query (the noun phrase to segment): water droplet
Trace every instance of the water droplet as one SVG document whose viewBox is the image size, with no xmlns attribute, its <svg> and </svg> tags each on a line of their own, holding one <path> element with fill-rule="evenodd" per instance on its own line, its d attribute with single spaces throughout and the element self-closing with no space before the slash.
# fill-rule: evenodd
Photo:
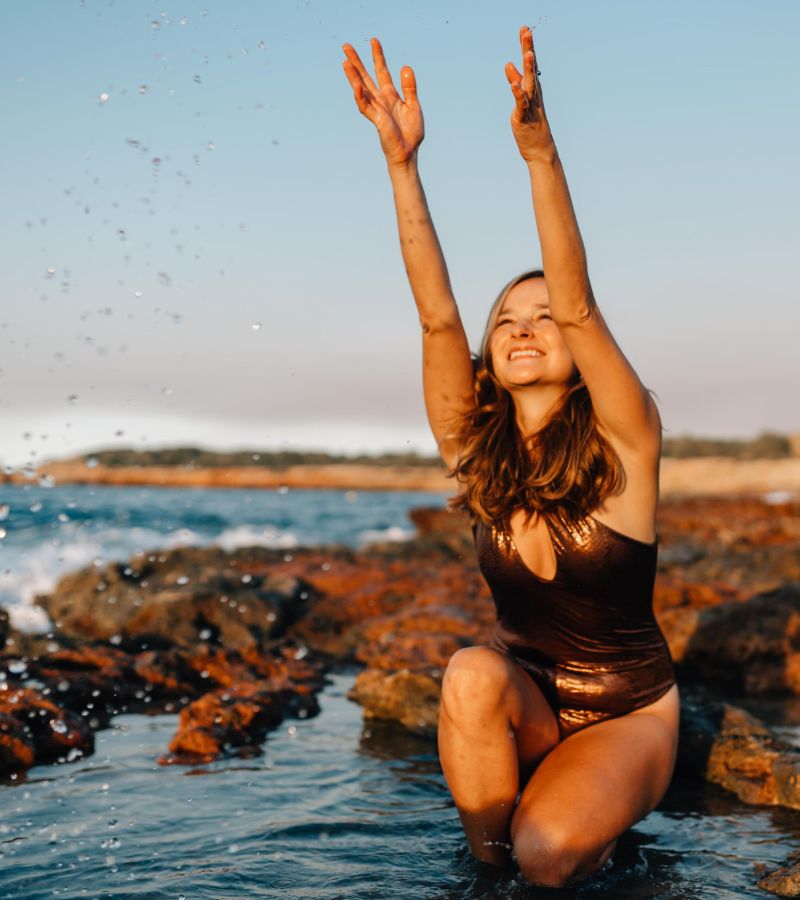
<svg viewBox="0 0 800 900">
<path fill-rule="evenodd" d="M 2 503 L 4 504 L 0 504 L 0 520 L 4 520 L 8 517 L 10 510 L 10 505 L 6 503 Z"/>
<path fill-rule="evenodd" d="M 168 387 L 164 387 L 163 389 L 162 387 L 162 394 L 166 395 L 170 395 L 172 393 L 172 389 Z"/>
<path fill-rule="evenodd" d="M 143 293 L 141 290 L 135 290 L 133 293 L 135 297 L 139 298 L 142 297 Z"/>
<path fill-rule="evenodd" d="M 71 405 L 75 405 L 79 399 L 77 395 L 72 394 L 68 396 L 67 400 Z"/>
<path fill-rule="evenodd" d="M 30 511 L 35 513 L 41 511 L 42 507 L 42 503 L 37 501 L 29 506 Z"/>
<path fill-rule="evenodd" d="M 207 145 L 207 149 L 210 151 L 214 151 L 215 150 L 215 146 L 214 142 L 209 141 Z"/>
<path fill-rule="evenodd" d="M 4 539 L 7 535 L 7 532 L 5 528 L 1 527 L 0 528 L 0 540 Z"/>
<path fill-rule="evenodd" d="M 264 41 L 263 40 L 259 40 L 257 45 L 260 50 L 264 50 L 266 46 Z"/>
<path fill-rule="evenodd" d="M 260 322 L 256 322 L 252 324 L 252 330 L 255 331 L 259 331 L 262 327 L 262 323 Z"/>
<path fill-rule="evenodd" d="M 149 91 L 149 86 L 145 84 L 143 84 L 138 87 L 138 91 L 140 95 L 144 95 L 148 93 Z"/>
<path fill-rule="evenodd" d="M 308 652 L 308 648 L 302 644 L 295 652 L 295 659 L 302 659 L 306 657 Z"/>
<path fill-rule="evenodd" d="M 210 639 L 212 635 L 212 630 L 205 628 L 199 631 L 199 638 L 202 640 L 206 640 Z"/>
<path fill-rule="evenodd" d="M 113 634 L 109 639 L 110 643 L 116 646 L 120 645 L 122 641 L 122 636 L 119 634 Z"/>
<path fill-rule="evenodd" d="M 27 670 L 27 664 L 25 660 L 13 660 L 9 662 L 7 667 L 9 672 L 13 674 L 21 674 Z"/>
<path fill-rule="evenodd" d="M 66 723 L 61 720 L 55 719 L 51 719 L 49 724 L 52 730 L 53 731 L 60 734 L 65 734 L 68 730 Z"/>
<path fill-rule="evenodd" d="M 201 84 L 202 82 L 201 76 L 197 74 L 193 76 L 193 82 L 197 84 Z"/>
<path fill-rule="evenodd" d="M 291 725 L 287 727 L 287 732 L 290 737 L 295 737 L 297 733 L 297 728 L 295 725 Z"/>
<path fill-rule="evenodd" d="M 162 161 L 159 157 L 154 157 L 152 160 L 152 164 L 155 166 L 160 166 Z"/>
<path fill-rule="evenodd" d="M 110 98 L 110 94 L 107 92 L 101 92 L 98 97 L 99 102 L 102 103 L 106 103 Z"/>
<path fill-rule="evenodd" d="M 160 29 L 160 22 L 156 20 L 151 20 L 150 25 L 151 29 L 156 30 Z"/>
<path fill-rule="evenodd" d="M 179 20 L 180 24 L 180 25 L 184 26 L 188 24 L 189 22 L 189 18 L 185 16 Z"/>
<path fill-rule="evenodd" d="M 48 266 L 46 270 L 45 277 L 49 279 L 54 277 L 56 270 L 53 266 Z"/>
<path fill-rule="evenodd" d="M 159 272 L 157 276 L 158 281 L 161 285 L 166 286 L 170 286 L 172 282 L 171 278 L 168 273 L 164 272 Z"/>
<path fill-rule="evenodd" d="M 50 475 L 44 475 L 38 479 L 38 483 L 40 487 L 47 488 L 52 488 L 56 483 L 54 478 Z"/>
<path fill-rule="evenodd" d="M 85 461 L 85 465 L 90 468 L 96 468 L 99 464 L 99 460 L 95 457 L 90 457 Z"/>
<path fill-rule="evenodd" d="M 231 853 L 237 853 L 240 847 L 236 844 L 230 844 L 228 848 L 228 852 Z"/>
<path fill-rule="evenodd" d="M 278 487 L 277 492 L 280 495 L 285 495 L 288 493 L 289 489 L 286 485 L 282 485 Z"/>
<path fill-rule="evenodd" d="M 241 576 L 241 582 L 245 584 L 249 584 L 252 580 L 252 575 L 249 574 L 245 574 Z"/>
<path fill-rule="evenodd" d="M 69 517 L 66 513 L 62 512 L 58 514 L 58 520 L 63 523 L 65 523 L 69 521 Z"/>
<path fill-rule="evenodd" d="M 181 585 L 185 585 L 189 583 L 189 577 L 185 575 L 180 575 L 176 580 L 177 584 Z"/>
</svg>

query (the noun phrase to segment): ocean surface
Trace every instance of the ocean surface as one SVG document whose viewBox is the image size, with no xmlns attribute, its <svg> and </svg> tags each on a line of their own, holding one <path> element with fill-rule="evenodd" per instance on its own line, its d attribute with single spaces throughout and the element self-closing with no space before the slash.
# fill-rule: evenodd
<svg viewBox="0 0 800 900">
<path fill-rule="evenodd" d="M 360 707 L 345 698 L 356 671 L 335 672 L 320 698 L 321 714 L 313 719 L 289 720 L 269 736 L 260 755 L 194 767 L 159 767 L 156 762 L 175 730 L 177 715 L 121 715 L 96 736 L 96 755 L 61 765 L 36 767 L 15 783 L 0 785 L 0 897 L 32 899 L 49 897 L 226 898 L 496 898 L 607 897 L 615 900 L 764 898 L 770 896 L 756 887 L 755 863 L 780 866 L 800 840 L 800 811 L 747 806 L 719 788 L 676 780 L 660 807 L 621 838 L 614 858 L 604 871 L 576 890 L 537 890 L 513 874 L 501 874 L 472 860 L 438 763 L 435 742 L 411 736 L 393 724 L 364 724 Z M 51 589 L 61 573 L 87 564 L 127 558 L 137 551 L 179 546 L 217 544 L 227 548 L 256 544 L 291 549 L 299 545 L 341 543 L 356 547 L 375 539 L 403 540 L 413 532 L 406 515 L 412 506 L 444 504 L 444 496 L 416 493 L 129 488 L 80 486 L 50 487 L 33 483 L 22 486 L 0 485 L 0 599 L 18 626 L 43 631 L 49 623 L 30 603 L 35 594 Z M 791 740 L 800 737 L 796 726 L 785 724 L 781 732 Z M 770 714 L 774 723 L 782 723 L 779 705 Z"/>
</svg>

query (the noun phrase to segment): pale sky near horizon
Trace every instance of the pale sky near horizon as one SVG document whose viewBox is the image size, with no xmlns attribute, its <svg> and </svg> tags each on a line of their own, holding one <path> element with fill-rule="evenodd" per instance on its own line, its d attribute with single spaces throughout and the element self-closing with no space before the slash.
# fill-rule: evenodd
<svg viewBox="0 0 800 900">
<path fill-rule="evenodd" d="M 518 25 L 533 24 L 545 101 L 583 232 L 595 294 L 618 340 L 648 387 L 656 392 L 667 432 L 746 437 L 763 430 L 800 431 L 798 259 L 800 208 L 797 35 L 800 31 L 800 4 L 787 0 L 753 2 L 508 2 L 499 10 L 473 0 L 406 0 L 401 4 L 354 2 L 114 2 L 107 0 L 34 0 L 4 7 L 0 83 L 4 123 L 1 233 L 6 258 L 0 276 L 0 463 L 18 465 L 105 447 L 192 444 L 216 448 L 293 446 L 336 450 L 433 449 L 422 405 L 418 323 L 400 258 L 388 179 L 372 126 L 358 114 L 340 64 L 345 40 L 367 55 L 369 36 L 381 36 L 393 74 L 406 62 L 415 67 L 427 130 L 419 165 L 472 346 L 477 346 L 490 302 L 507 278 L 540 262 L 525 171 L 508 129 L 511 99 L 502 66 L 519 58 Z"/>
</svg>

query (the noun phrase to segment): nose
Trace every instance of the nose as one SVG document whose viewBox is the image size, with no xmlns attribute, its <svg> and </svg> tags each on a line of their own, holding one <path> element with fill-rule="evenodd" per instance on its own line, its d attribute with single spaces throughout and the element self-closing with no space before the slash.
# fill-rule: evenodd
<svg viewBox="0 0 800 900">
<path fill-rule="evenodd" d="M 518 319 L 515 324 L 512 333 L 516 337 L 523 338 L 530 337 L 533 333 L 533 325 L 528 319 Z"/>
</svg>

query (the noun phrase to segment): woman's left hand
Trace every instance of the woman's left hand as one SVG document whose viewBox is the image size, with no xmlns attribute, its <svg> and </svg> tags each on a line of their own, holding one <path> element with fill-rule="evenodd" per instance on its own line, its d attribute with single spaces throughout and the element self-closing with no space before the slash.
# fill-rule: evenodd
<svg viewBox="0 0 800 900">
<path fill-rule="evenodd" d="M 523 158 L 528 162 L 551 159 L 556 150 L 543 104 L 533 43 L 533 36 L 530 28 L 524 25 L 520 30 L 520 39 L 523 61 L 523 74 L 519 72 L 514 64 L 510 62 L 506 65 L 505 70 L 516 104 L 511 116 L 511 126 L 519 150 Z"/>
</svg>

